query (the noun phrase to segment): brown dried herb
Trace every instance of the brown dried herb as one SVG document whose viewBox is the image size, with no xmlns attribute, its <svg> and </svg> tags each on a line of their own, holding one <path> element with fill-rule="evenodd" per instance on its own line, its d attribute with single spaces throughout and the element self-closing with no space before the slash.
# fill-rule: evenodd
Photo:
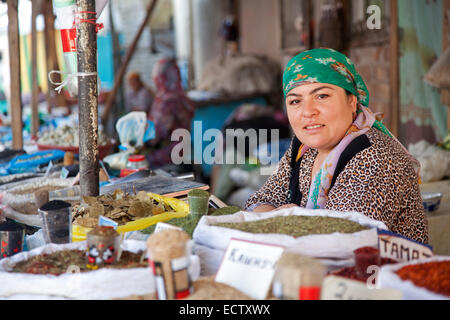
<svg viewBox="0 0 450 320">
<path fill-rule="evenodd" d="M 368 228 L 349 220 L 338 218 L 318 216 L 293 216 L 279 216 L 271 218 L 254 221 L 241 222 L 235 223 L 218 223 L 213 225 L 215 226 L 239 230 L 242 231 L 251 233 L 274 234 L 284 234 L 296 237 L 304 236 L 314 234 L 330 234 L 335 232 L 344 233 L 353 233 L 368 229 Z"/>
<path fill-rule="evenodd" d="M 112 194 L 107 194 L 96 197 L 83 197 L 83 205 L 72 207 L 72 220 L 74 224 L 80 225 L 86 227 L 95 227 L 98 223 L 98 217 L 101 215 L 111 219 L 122 225 L 135 220 L 146 217 L 159 214 L 165 212 L 170 212 L 174 211 L 171 207 L 157 201 L 149 197 L 145 191 L 141 191 L 135 195 L 128 194 L 117 188 Z"/>
<path fill-rule="evenodd" d="M 62 250 L 49 254 L 45 254 L 34 256 L 25 261 L 20 262 L 16 264 L 11 272 L 17 273 L 46 274 L 59 275 L 67 272 L 68 268 L 71 266 L 77 266 L 80 268 L 80 272 L 85 272 L 92 271 L 86 267 L 86 252 L 81 250 Z M 118 269 L 137 268 L 148 267 L 148 263 L 146 260 L 140 262 L 142 252 L 138 253 L 134 253 L 127 251 L 123 251 L 121 257 L 120 261 L 117 261 L 110 265 L 104 266 L 102 268 L 111 268 Z"/>
</svg>

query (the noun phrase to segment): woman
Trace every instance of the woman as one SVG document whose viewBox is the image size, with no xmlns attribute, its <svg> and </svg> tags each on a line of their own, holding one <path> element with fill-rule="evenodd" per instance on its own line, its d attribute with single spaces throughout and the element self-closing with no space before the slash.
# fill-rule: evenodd
<svg viewBox="0 0 450 320">
<path fill-rule="evenodd" d="M 141 111 L 148 112 L 153 101 L 153 94 L 150 89 L 146 87 L 141 78 L 138 72 L 130 72 L 127 78 L 130 89 L 127 94 L 126 105 L 126 112 Z"/>
<path fill-rule="evenodd" d="M 175 60 L 170 58 L 166 58 L 158 61 L 153 68 L 153 80 L 156 87 L 156 94 L 148 118 L 155 124 L 155 138 L 149 141 L 146 145 L 152 149 L 147 157 L 151 168 L 155 168 L 172 163 L 171 158 L 171 152 L 173 148 L 178 142 L 177 141 L 171 142 L 171 135 L 174 130 L 180 128 L 190 130 L 192 120 L 194 113 L 194 108 L 192 103 L 186 96 L 182 87 L 180 72 Z"/>
<path fill-rule="evenodd" d="M 280 161 L 278 169 L 268 180 L 262 188 L 248 199 L 245 210 L 259 212 L 297 206 L 313 209 L 326 209 L 340 211 L 357 211 L 377 220 L 384 222 L 391 231 L 421 242 L 428 243 L 428 230 L 418 183 L 418 174 L 419 164 L 390 133 L 368 108 L 369 94 L 364 82 L 349 59 L 344 55 L 332 49 L 319 48 L 307 51 L 296 56 L 289 62 L 283 76 L 283 87 L 288 118 L 295 135 L 288 150 Z"/>
</svg>

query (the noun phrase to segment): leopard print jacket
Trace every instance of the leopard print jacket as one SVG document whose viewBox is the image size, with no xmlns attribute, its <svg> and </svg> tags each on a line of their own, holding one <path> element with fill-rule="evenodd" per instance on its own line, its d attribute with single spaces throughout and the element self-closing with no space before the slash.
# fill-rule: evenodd
<svg viewBox="0 0 450 320">
<path fill-rule="evenodd" d="M 372 128 L 366 134 L 371 146 L 357 153 L 347 164 L 337 177 L 334 185 L 330 190 L 327 203 L 325 209 L 340 211 L 356 211 L 364 214 L 371 218 L 384 222 L 391 231 L 422 243 L 428 243 L 428 228 L 419 187 L 413 167 L 406 153 L 396 141 L 379 131 Z M 263 204 L 270 204 L 276 207 L 288 204 L 288 193 L 291 174 L 291 145 L 281 159 L 277 169 L 268 179 L 264 185 L 247 200 L 245 210 L 251 211 L 256 207 Z M 311 181 L 311 174 L 314 162 L 317 155 L 317 150 L 311 148 L 304 154 L 299 175 L 299 188 L 302 195 L 300 206 L 306 207 Z"/>
</svg>

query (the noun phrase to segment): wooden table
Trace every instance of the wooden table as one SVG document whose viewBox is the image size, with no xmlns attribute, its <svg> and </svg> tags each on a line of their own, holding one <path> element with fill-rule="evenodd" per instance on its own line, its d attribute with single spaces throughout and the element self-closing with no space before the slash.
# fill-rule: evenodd
<svg viewBox="0 0 450 320">
<path fill-rule="evenodd" d="M 434 253 L 437 255 L 450 255 L 450 180 L 437 181 L 439 182 L 424 183 L 420 186 L 421 192 L 440 192 L 444 194 L 438 210 L 430 213 L 426 211 L 426 215 L 429 226 L 429 243 L 433 248 Z"/>
</svg>

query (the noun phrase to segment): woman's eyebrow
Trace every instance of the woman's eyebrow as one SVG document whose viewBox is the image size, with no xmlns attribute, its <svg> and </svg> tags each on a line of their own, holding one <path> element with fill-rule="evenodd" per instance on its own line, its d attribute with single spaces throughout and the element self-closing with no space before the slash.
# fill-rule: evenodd
<svg viewBox="0 0 450 320">
<path fill-rule="evenodd" d="M 331 87 L 327 86 L 323 86 L 313 89 L 310 93 L 309 91 L 309 95 L 311 95 L 315 93 L 320 90 L 325 89 L 325 88 L 333 90 Z"/>
<path fill-rule="evenodd" d="M 323 89 L 329 89 L 333 90 L 334 89 L 328 86 L 322 86 L 317 88 L 316 88 L 312 90 L 312 91 L 307 94 L 310 95 L 311 95 Z M 301 97 L 304 95 L 295 93 L 289 93 L 286 97 L 292 96 L 297 97 Z"/>
</svg>

